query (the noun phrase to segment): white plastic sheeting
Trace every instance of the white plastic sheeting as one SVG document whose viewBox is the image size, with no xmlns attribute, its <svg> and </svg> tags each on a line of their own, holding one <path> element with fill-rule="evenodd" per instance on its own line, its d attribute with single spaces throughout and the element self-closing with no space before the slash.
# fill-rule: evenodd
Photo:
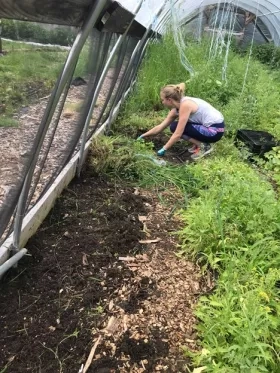
<svg viewBox="0 0 280 373">
<path fill-rule="evenodd" d="M 203 11 L 206 6 L 221 4 L 229 4 L 238 8 L 241 8 L 256 15 L 257 19 L 261 19 L 261 20 L 267 28 L 271 35 L 272 39 L 276 45 L 280 45 L 280 0 L 221 0 L 217 1 L 209 0 L 144 0 L 140 11 L 136 18 L 136 20 L 145 26 L 148 26 L 153 20 L 153 16 L 158 8 L 163 4 L 165 4 L 165 9 L 159 18 L 154 22 L 155 26 L 159 24 L 164 16 L 165 16 L 163 23 L 167 23 L 170 18 L 170 7 L 173 3 L 180 20 L 180 24 L 186 23 L 201 12 Z M 140 0 L 119 0 L 120 4 L 131 11 L 132 11 Z M 162 27 L 160 30 L 163 31 Z"/>
<path fill-rule="evenodd" d="M 143 0 L 143 2 L 141 8 L 138 13 L 135 19 L 140 23 L 147 27 L 148 27 L 153 20 L 154 16 L 156 12 L 165 2 L 166 1 L 158 0 Z M 135 9 L 140 0 L 122 0 L 118 1 L 121 5 L 129 10 L 129 11 L 134 12 Z"/>
</svg>

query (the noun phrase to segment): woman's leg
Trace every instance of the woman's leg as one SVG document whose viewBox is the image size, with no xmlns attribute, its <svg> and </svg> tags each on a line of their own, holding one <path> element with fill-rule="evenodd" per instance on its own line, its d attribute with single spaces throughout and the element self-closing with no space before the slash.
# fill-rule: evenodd
<svg viewBox="0 0 280 373">
<path fill-rule="evenodd" d="M 190 136 L 200 141 L 201 143 L 197 148 L 192 155 L 192 159 L 197 160 L 208 154 L 213 151 L 211 144 L 216 142 L 220 140 L 223 136 L 224 124 L 217 124 L 218 129 L 214 127 L 206 127 L 202 125 L 196 124 L 192 124 L 185 127 L 187 127 L 185 132 Z"/>
<path fill-rule="evenodd" d="M 197 147 L 199 147 L 201 143 L 201 142 L 190 137 L 185 135 L 182 135 L 181 139 L 182 138 L 184 140 L 189 142 Z"/>
<path fill-rule="evenodd" d="M 189 136 L 185 133 L 185 130 L 181 138 L 184 140 L 189 142 L 197 146 L 198 147 L 200 146 L 201 142 L 201 141 L 195 139 Z M 178 123 L 179 122 L 175 121 L 170 124 L 170 130 L 173 134 L 174 133 L 177 127 Z"/>
<path fill-rule="evenodd" d="M 190 142 L 195 145 L 196 145 L 197 149 L 193 149 L 194 154 L 192 156 L 193 159 L 198 159 L 211 152 L 213 149 L 210 144 L 218 141 L 223 137 L 223 132 L 217 132 L 215 128 L 210 127 L 206 127 L 200 124 L 188 122 L 183 132 L 182 139 L 186 140 Z M 170 129 L 173 134 L 177 127 L 178 123 L 177 121 L 170 123 Z M 224 123 L 215 125 L 219 128 L 224 128 Z"/>
</svg>

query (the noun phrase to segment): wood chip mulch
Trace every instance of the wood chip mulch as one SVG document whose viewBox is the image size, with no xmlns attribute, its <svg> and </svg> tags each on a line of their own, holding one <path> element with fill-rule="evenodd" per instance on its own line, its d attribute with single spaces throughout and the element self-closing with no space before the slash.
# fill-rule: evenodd
<svg viewBox="0 0 280 373">
<path fill-rule="evenodd" d="M 139 373 L 144 372 L 181 372 L 192 371 L 189 359 L 184 356 L 182 347 L 195 351 L 199 348 L 195 329 L 196 319 L 194 315 L 194 308 L 200 295 L 209 292 L 213 287 L 212 278 L 203 276 L 198 265 L 175 255 L 178 250 L 174 233 L 174 226 L 180 229 L 181 221 L 175 216 L 170 217 L 170 208 L 163 206 L 154 199 L 154 205 L 146 204 L 150 212 L 145 216 L 139 216 L 139 220 L 143 223 L 146 239 L 140 242 L 147 245 L 147 250 L 144 254 L 119 258 L 120 262 L 125 263 L 128 269 L 134 272 L 134 282 L 115 291 L 114 296 L 107 300 L 107 315 L 111 315 L 104 323 L 104 329 L 93 330 L 92 350 L 87 363 L 97 368 L 99 361 L 117 357 L 122 363 L 119 372 Z M 85 373 L 88 369 L 86 364 L 81 367 L 81 372 Z M 152 194 L 145 191 L 143 196 L 153 198 Z M 116 347 L 121 345 L 121 355 Z M 143 193 L 137 189 L 134 193 Z M 112 368 L 109 372 L 117 372 Z"/>
</svg>

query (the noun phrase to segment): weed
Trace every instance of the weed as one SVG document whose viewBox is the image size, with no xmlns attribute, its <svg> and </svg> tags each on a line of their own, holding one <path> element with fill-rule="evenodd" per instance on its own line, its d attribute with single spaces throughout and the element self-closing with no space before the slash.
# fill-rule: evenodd
<svg viewBox="0 0 280 373">
<path fill-rule="evenodd" d="M 278 222 L 280 217 L 280 206 L 277 202 L 274 192 L 267 181 L 260 179 L 259 175 L 247 165 L 241 162 L 232 163 L 230 159 L 217 159 L 213 165 L 210 160 L 192 167 L 196 179 L 201 180 L 200 185 L 199 198 L 192 200 L 189 205 L 189 209 L 181 214 L 183 221 L 187 223 L 180 235 L 182 239 L 182 249 L 187 251 L 190 246 L 194 253 L 202 252 L 207 254 L 226 251 L 227 253 L 236 251 L 239 246 L 251 245 L 268 236 L 278 238 L 280 233 L 280 227 Z M 207 171 L 211 162 L 211 172 Z"/>
<path fill-rule="evenodd" d="M 114 127 L 113 132 L 115 135 L 122 134 L 125 132 L 131 137 L 136 137 L 140 134 L 145 132 L 149 129 L 161 123 L 166 116 L 167 113 L 164 109 L 159 111 L 151 112 L 140 112 L 130 113 L 127 116 L 125 111 L 120 115 L 119 115 L 116 123 Z"/>
</svg>

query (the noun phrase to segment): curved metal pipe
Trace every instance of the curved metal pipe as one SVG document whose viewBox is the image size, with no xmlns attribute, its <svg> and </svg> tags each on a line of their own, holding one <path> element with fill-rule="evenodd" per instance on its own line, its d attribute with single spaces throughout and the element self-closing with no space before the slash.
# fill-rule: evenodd
<svg viewBox="0 0 280 373">
<path fill-rule="evenodd" d="M 27 249 L 23 248 L 9 259 L 3 264 L 0 267 L 0 279 L 4 274 L 4 273 L 8 271 L 11 268 L 18 263 L 19 260 L 27 253 Z"/>
<path fill-rule="evenodd" d="M 13 245 L 16 252 L 19 248 L 20 235 L 22 223 L 24 217 L 26 204 L 33 175 L 42 145 L 49 126 L 63 90 L 74 69 L 83 46 L 92 28 L 96 23 L 106 4 L 107 4 L 107 0 L 103 0 L 98 2 L 93 8 L 91 13 L 88 19 L 77 36 L 75 41 L 71 49 L 61 74 L 57 82 L 49 101 L 40 125 L 35 139 L 35 143 L 33 151 L 33 158 L 26 177 L 24 183 L 19 200 L 15 219 L 14 230 L 14 240 Z"/>
<path fill-rule="evenodd" d="M 80 149 L 79 154 L 80 154 L 79 158 L 79 162 L 77 170 L 77 176 L 80 177 L 81 172 L 84 159 L 84 155 L 85 147 L 88 135 L 88 130 L 93 111 L 98 97 L 104 80 L 106 76 L 111 63 L 115 55 L 119 48 L 122 44 L 135 18 L 142 5 L 143 0 L 141 0 L 134 13 L 134 17 L 133 18 L 127 27 L 124 33 L 119 37 L 117 42 L 113 48 L 109 56 L 101 75 L 97 84 L 96 89 L 89 110 L 84 127 L 82 135 Z"/>
</svg>

